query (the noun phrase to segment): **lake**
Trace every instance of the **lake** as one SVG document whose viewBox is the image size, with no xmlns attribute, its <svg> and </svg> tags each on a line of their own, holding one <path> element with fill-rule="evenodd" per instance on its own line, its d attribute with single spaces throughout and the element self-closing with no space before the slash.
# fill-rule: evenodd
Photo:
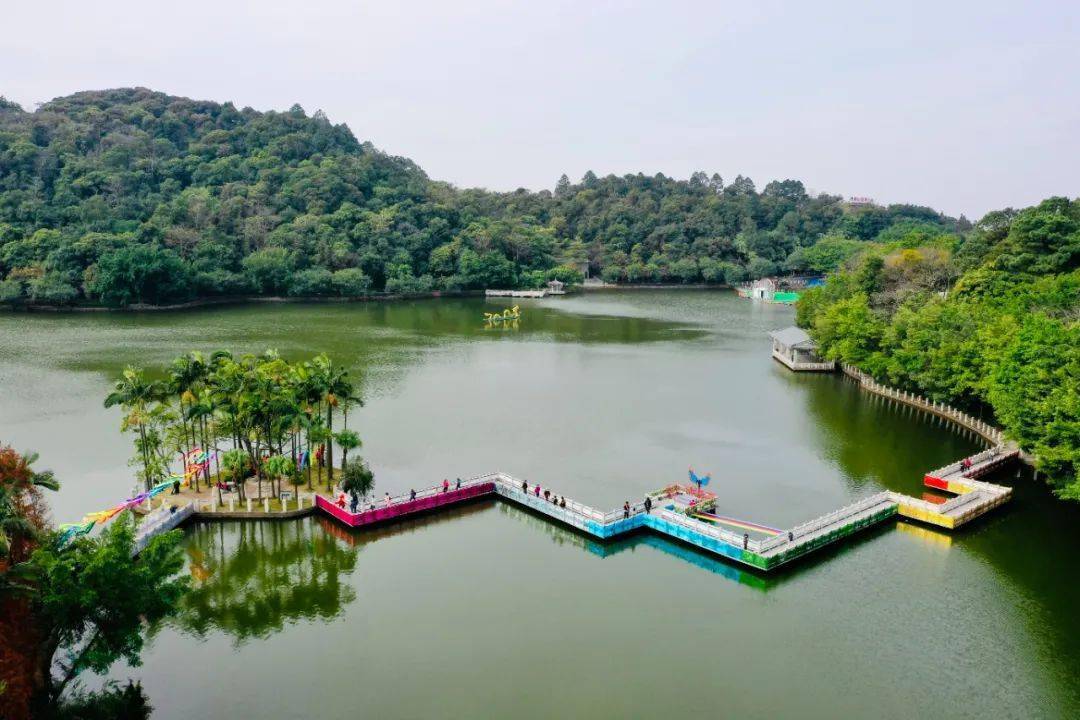
<svg viewBox="0 0 1080 720">
<path fill-rule="evenodd" d="M 160 718 L 218 717 L 597 717 L 967 717 L 1068 718 L 1080 716 L 1080 586 L 1074 576 L 1080 551 L 1080 509 L 1053 500 L 1041 484 L 1014 469 L 991 480 L 1017 487 L 1011 504 L 953 534 L 892 522 L 770 575 L 756 574 L 648 534 L 601 545 L 507 504 L 488 501 L 373 531 L 348 532 L 321 519 L 198 525 L 187 531 L 185 548 L 195 588 L 176 620 L 154 630 L 140 669 L 116 668 L 115 676 L 141 678 Z M 120 411 L 101 406 L 113 380 L 128 363 L 160 372 L 173 357 L 187 350 L 259 352 L 273 347 L 292 360 L 325 352 L 360 376 L 366 406 L 349 413 L 382 495 L 500 470 L 606 509 L 686 477 L 687 465 L 710 474 L 721 514 L 785 528 L 885 488 L 920 496 L 922 474 L 980 447 L 942 422 L 873 398 L 836 375 L 794 375 L 770 359 L 766 332 L 793 323 L 791 308 L 757 304 L 720 291 L 620 291 L 518 301 L 523 317 L 511 328 L 485 327 L 482 313 L 512 304 L 476 298 L 387 303 L 223 307 L 171 314 L 0 314 L 0 442 L 37 451 L 65 485 L 51 502 L 58 523 L 124 499 L 132 487 L 131 438 L 119 433 Z"/>
</svg>

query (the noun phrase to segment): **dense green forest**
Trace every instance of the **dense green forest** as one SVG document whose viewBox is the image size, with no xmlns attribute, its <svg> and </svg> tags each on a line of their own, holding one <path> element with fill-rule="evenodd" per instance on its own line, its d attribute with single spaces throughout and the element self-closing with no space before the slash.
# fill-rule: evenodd
<svg viewBox="0 0 1080 720">
<path fill-rule="evenodd" d="M 538 286 L 552 277 L 577 281 L 583 267 L 611 282 L 732 283 L 777 272 L 828 271 L 860 245 L 912 231 L 951 233 L 969 227 L 928 208 L 907 205 L 851 207 L 836 195 L 809 196 L 800 181 L 771 181 L 760 191 L 743 175 L 726 184 L 718 174 L 696 173 L 687 180 L 641 175 L 598 177 L 589 172 L 575 185 L 563 175 L 552 192 L 462 190 L 430 179 L 413 161 L 384 154 L 317 112 L 310 116 L 297 106 L 286 112 L 267 112 L 169 96 L 140 88 L 79 93 L 47 103 L 32 113 L 0 98 L 0 302 L 154 304 L 229 295 L 359 296 L 375 292 L 409 293 L 505 286 Z"/>
<path fill-rule="evenodd" d="M 808 328 L 828 358 L 856 365 L 885 382 L 992 415 L 998 424 L 1034 456 L 1060 496 L 1080 501 L 1080 200 L 1058 197 L 1020 211 L 1008 210 L 990 213 L 961 237 L 913 232 L 885 242 L 864 243 L 822 287 L 806 293 L 798 307 L 798 323 Z"/>
</svg>

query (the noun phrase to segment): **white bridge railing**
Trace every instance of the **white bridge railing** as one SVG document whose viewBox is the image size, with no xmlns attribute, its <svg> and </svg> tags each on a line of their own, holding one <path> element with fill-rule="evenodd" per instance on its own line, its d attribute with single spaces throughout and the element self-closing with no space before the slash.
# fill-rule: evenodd
<svg viewBox="0 0 1080 720">
<path fill-rule="evenodd" d="M 947 419 L 976 433 L 993 445 L 1003 445 L 1005 441 L 1003 432 L 998 428 L 946 404 L 935 402 L 909 392 L 895 389 L 877 382 L 873 378 L 853 365 L 841 365 L 842 372 L 855 380 L 865 389 L 876 394 L 926 411 Z"/>
<path fill-rule="evenodd" d="M 602 524 L 606 523 L 606 515 L 595 509 L 567 497 L 565 508 L 560 504 L 551 503 L 543 498 L 543 487 L 539 496 L 535 494 L 536 483 L 530 485 L 525 481 L 503 473 L 496 473 L 484 477 L 486 482 L 495 482 L 502 495 L 522 495 L 538 500 L 543 504 L 549 505 L 579 516 L 584 519 Z M 566 496 L 559 495 L 560 499 Z"/>
<path fill-rule="evenodd" d="M 743 547 L 744 538 L 733 532 L 721 529 L 711 524 L 689 518 L 683 514 L 667 510 L 660 510 L 657 515 L 667 522 L 685 527 L 697 533 L 715 538 L 732 546 L 739 548 Z M 756 552 L 758 541 L 749 541 L 747 548 Z"/>
<path fill-rule="evenodd" d="M 973 470 L 978 471 L 983 465 L 994 463 L 1003 453 L 1001 446 L 995 446 L 980 452 L 967 458 L 973 464 L 965 470 L 969 472 Z M 961 460 L 931 471 L 931 475 L 944 479 L 946 476 L 965 471 Z M 964 482 L 968 482 L 970 478 L 964 478 Z"/>
<path fill-rule="evenodd" d="M 786 543 L 796 541 L 868 510 L 880 504 L 893 502 L 888 493 L 882 492 L 867 497 L 859 501 L 797 526 L 790 530 L 791 541 L 786 533 L 768 539 L 761 542 L 759 552 L 765 552 Z"/>
<path fill-rule="evenodd" d="M 195 512 L 194 502 L 175 509 L 171 506 L 164 506 L 146 515 L 136 529 L 134 548 L 134 554 L 136 555 L 143 551 L 152 539 L 158 535 L 176 528 Z"/>
</svg>

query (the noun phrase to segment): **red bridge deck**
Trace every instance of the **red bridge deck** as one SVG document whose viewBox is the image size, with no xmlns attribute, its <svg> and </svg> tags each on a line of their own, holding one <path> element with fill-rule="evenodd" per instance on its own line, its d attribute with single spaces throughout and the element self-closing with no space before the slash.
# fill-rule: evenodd
<svg viewBox="0 0 1080 720">
<path fill-rule="evenodd" d="M 465 501 L 477 497 L 495 493 L 495 482 L 485 482 L 443 492 L 438 488 L 426 490 L 418 494 L 415 500 L 394 499 L 388 508 L 381 502 L 377 503 L 375 508 L 353 513 L 346 508 L 339 507 L 333 502 L 321 495 L 316 495 L 316 507 L 324 511 L 350 527 L 360 527 L 398 518 Z"/>
</svg>

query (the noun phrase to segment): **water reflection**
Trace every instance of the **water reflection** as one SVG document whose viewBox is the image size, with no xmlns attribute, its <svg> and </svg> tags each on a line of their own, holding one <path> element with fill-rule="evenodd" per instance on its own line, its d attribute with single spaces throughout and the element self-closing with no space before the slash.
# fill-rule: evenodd
<svg viewBox="0 0 1080 720">
<path fill-rule="evenodd" d="M 952 535 L 925 526 L 902 520 L 896 523 L 897 530 L 920 541 L 925 545 L 929 547 L 948 548 L 952 545 L 953 539 Z"/>
<path fill-rule="evenodd" d="M 944 557 L 955 553 L 977 559 L 979 566 L 991 569 L 1004 590 L 1014 590 L 1026 600 L 1017 618 L 1029 624 L 1031 635 L 1040 639 L 1053 663 L 1047 665 L 1067 677 L 1073 677 L 1080 666 L 1080 647 L 1069 639 L 1080 637 L 1080 618 L 1074 611 L 1080 603 L 1080 585 L 1062 574 L 1064 549 L 1080 547 L 1080 506 L 1054 498 L 1045 484 L 1035 479 L 1029 467 L 1008 468 L 984 479 L 1014 488 L 1012 501 L 947 534 L 911 522 L 895 523 L 904 536 L 917 538 L 929 549 L 936 548 Z M 985 446 L 979 437 L 937 417 L 860 390 L 855 384 L 837 377 L 786 374 L 793 392 L 800 392 L 820 442 L 830 453 L 857 496 L 873 491 L 872 484 L 919 497 L 922 493 L 925 472 Z M 1066 681 L 1061 687 L 1070 687 L 1072 705 L 1080 701 L 1080 688 Z"/>
<path fill-rule="evenodd" d="M 982 448 L 984 443 L 953 430 L 955 426 L 934 416 L 863 391 L 855 384 L 840 377 L 829 375 L 799 375 L 782 371 L 792 392 L 802 395 L 809 425 L 816 436 L 816 443 L 839 468 L 851 492 L 860 496 L 881 487 L 918 496 L 923 491 L 922 478 L 926 472 Z"/>
<path fill-rule="evenodd" d="M 642 532 L 616 540 L 599 541 L 523 508 L 501 501 L 495 501 L 489 498 L 433 514 L 401 521 L 389 525 L 361 530 L 349 529 L 326 517 L 318 516 L 315 521 L 322 530 L 354 548 L 386 538 L 424 531 L 438 524 L 448 523 L 485 512 L 494 504 L 502 515 L 528 527 L 528 531 L 543 534 L 554 544 L 575 547 L 602 558 L 613 556 L 643 546 L 655 549 L 730 580 L 764 591 L 776 586 L 782 579 L 775 577 L 768 577 L 740 568 L 683 544 L 669 540 L 648 532 Z"/>
<path fill-rule="evenodd" d="M 305 519 L 300 521 L 197 524 L 189 532 L 186 547 L 193 588 L 184 599 L 180 614 L 174 621 L 182 630 L 200 637 L 219 631 L 231 636 L 238 645 L 252 638 L 262 638 L 282 630 L 289 624 L 303 620 L 326 620 L 339 615 L 343 607 L 355 599 L 355 590 L 343 580 L 356 568 L 358 549 L 338 542 L 318 524 Z"/>
<path fill-rule="evenodd" d="M 448 523 L 482 513 L 489 508 L 493 500 L 489 497 L 480 497 L 463 504 L 439 510 L 437 514 L 426 514 L 398 520 L 388 524 L 358 529 L 347 528 L 337 521 L 323 515 L 314 516 L 312 521 L 325 532 L 351 547 L 359 548 L 382 539 L 416 533 L 439 524 Z"/>
<path fill-rule="evenodd" d="M 578 547 L 594 555 L 604 558 L 618 555 L 627 551 L 632 552 L 642 546 L 654 549 L 714 574 L 762 592 L 767 592 L 795 579 L 813 569 L 834 561 L 838 556 L 852 551 L 856 547 L 889 531 L 892 525 L 888 523 L 864 531 L 853 537 L 827 547 L 769 574 L 760 573 L 731 563 L 691 546 L 644 530 L 625 537 L 606 541 L 595 540 L 568 527 L 552 522 L 530 510 L 499 501 L 499 510 L 505 515 L 537 532 L 547 535 L 553 543 Z"/>
<path fill-rule="evenodd" d="M 785 576 L 767 576 L 743 569 L 684 544 L 658 536 L 650 532 L 641 532 L 630 537 L 605 543 L 590 543 L 590 551 L 603 557 L 616 555 L 627 550 L 633 551 L 640 546 L 649 547 L 726 579 L 763 592 L 767 592 L 782 582 Z"/>
</svg>

